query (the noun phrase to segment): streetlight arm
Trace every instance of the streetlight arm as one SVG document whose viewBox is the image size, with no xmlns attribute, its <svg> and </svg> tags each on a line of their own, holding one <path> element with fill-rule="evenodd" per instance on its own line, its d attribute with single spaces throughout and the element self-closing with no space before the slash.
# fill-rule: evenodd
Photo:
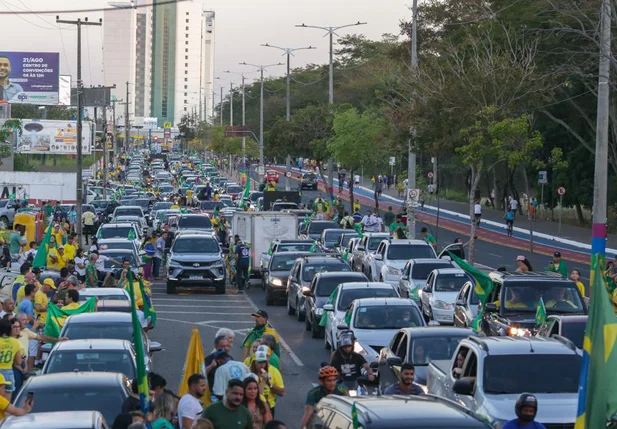
<svg viewBox="0 0 617 429">
<path fill-rule="evenodd" d="M 358 22 L 354 24 L 350 24 L 337 27 L 335 27 L 331 30 L 335 31 L 343 28 L 355 26 L 365 25 L 368 23 L 366 22 L 362 22 L 358 21 Z"/>
<path fill-rule="evenodd" d="M 303 24 L 299 25 L 295 25 L 295 27 L 304 28 L 312 28 L 324 30 L 329 32 L 330 31 L 332 30 L 332 27 L 327 27 L 315 26 Z M 355 25 L 354 23 L 353 25 Z"/>
</svg>

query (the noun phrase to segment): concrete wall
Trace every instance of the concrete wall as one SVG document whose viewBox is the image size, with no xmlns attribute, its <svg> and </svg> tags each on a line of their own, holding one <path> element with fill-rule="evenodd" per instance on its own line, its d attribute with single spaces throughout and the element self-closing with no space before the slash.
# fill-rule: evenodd
<svg viewBox="0 0 617 429">
<path fill-rule="evenodd" d="M 76 197 L 76 173 L 59 173 L 37 172 L 0 172 L 0 199 L 6 198 L 12 194 L 16 194 L 18 199 L 24 198 L 24 193 L 30 203 L 38 204 L 42 201 L 50 200 L 54 201 L 59 200 L 69 203 L 74 202 Z"/>
</svg>

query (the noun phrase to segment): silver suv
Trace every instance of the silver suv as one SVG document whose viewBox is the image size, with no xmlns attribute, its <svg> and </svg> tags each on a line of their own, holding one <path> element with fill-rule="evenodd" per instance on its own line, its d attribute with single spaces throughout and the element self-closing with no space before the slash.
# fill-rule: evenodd
<svg viewBox="0 0 617 429">
<path fill-rule="evenodd" d="M 176 294 L 176 287 L 214 287 L 217 294 L 225 294 L 226 274 L 222 251 L 216 238 L 210 234 L 198 233 L 185 233 L 175 239 L 168 256 L 166 269 L 167 277 L 167 294 Z"/>
</svg>

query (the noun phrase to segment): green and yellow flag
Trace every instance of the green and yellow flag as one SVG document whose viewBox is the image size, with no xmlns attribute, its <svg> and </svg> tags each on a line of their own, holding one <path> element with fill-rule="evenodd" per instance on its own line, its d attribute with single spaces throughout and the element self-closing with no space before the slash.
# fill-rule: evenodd
<svg viewBox="0 0 617 429">
<path fill-rule="evenodd" d="M 206 378 L 205 360 L 202 343 L 198 328 L 193 328 L 193 329 L 182 372 L 182 380 L 178 388 L 178 396 L 182 397 L 188 390 L 188 380 L 191 375 L 196 374 L 201 374 Z M 208 390 L 205 391 L 201 401 L 204 406 L 211 404 L 211 400 L 210 391 L 213 386 L 208 386 Z"/>
<path fill-rule="evenodd" d="M 339 288 L 337 287 L 336 287 L 329 297 L 326 303 L 327 304 L 329 304 L 334 305 L 336 301 L 338 293 Z M 327 325 L 327 312 L 324 310 L 321 317 L 319 324 L 319 326 L 324 327 Z"/>
<path fill-rule="evenodd" d="M 597 255 L 592 255 L 592 270 L 594 282 L 591 291 L 590 307 L 584 339 L 582 365 L 579 386 L 579 392 L 578 409 L 575 429 L 588 429 L 605 428 L 607 423 L 617 412 L 617 317 L 613 309 L 603 276 L 603 258 Z"/>
<path fill-rule="evenodd" d="M 129 291 L 131 306 L 132 325 L 133 331 L 133 343 L 135 348 L 137 372 L 136 377 L 138 381 L 138 389 L 141 411 L 145 414 L 147 414 L 149 410 L 149 395 L 150 391 L 145 363 L 145 354 L 144 345 L 142 337 L 142 327 L 137 314 L 137 309 L 135 300 L 134 283 L 134 277 L 132 271 L 128 270 Z"/>
<path fill-rule="evenodd" d="M 351 413 L 353 428 L 354 429 L 360 429 L 364 426 L 359 422 L 356 404 L 355 401 L 352 406 Z"/>
<path fill-rule="evenodd" d="M 64 310 L 53 303 L 50 302 L 48 308 L 48 316 L 45 325 L 45 335 L 51 337 L 58 338 L 67 317 L 72 315 L 96 311 L 96 298 L 92 297 L 75 309 L 71 310 Z"/>
<path fill-rule="evenodd" d="M 547 316 L 545 305 L 542 297 L 541 296 L 538 302 L 535 319 L 536 326 L 542 325 L 546 320 Z"/>
<path fill-rule="evenodd" d="M 52 232 L 52 223 L 50 223 L 44 236 L 38 248 L 38 250 L 35 256 L 32 264 L 33 268 L 45 268 L 47 263 L 47 258 L 49 250 L 49 245 Z"/>
</svg>

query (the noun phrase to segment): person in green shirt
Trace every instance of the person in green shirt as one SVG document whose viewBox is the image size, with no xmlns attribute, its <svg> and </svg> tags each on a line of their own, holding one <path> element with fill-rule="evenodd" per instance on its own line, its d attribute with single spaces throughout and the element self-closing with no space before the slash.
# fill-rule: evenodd
<svg viewBox="0 0 617 429">
<path fill-rule="evenodd" d="M 338 198 L 337 200 L 336 209 L 338 213 L 338 218 L 342 220 L 345 215 L 345 207 L 343 202 L 341 198 Z"/>
<path fill-rule="evenodd" d="M 51 201 L 47 201 L 44 207 L 44 210 L 47 216 L 47 217 L 51 217 L 53 213 L 53 208 L 51 204 Z"/>
<path fill-rule="evenodd" d="M 244 385 L 243 381 L 236 379 L 231 379 L 228 384 L 225 394 L 224 400 L 210 405 L 204 410 L 202 416 L 210 421 L 213 425 L 215 429 L 253 429 L 252 418 L 249 411 L 242 403 L 244 392 Z"/>
<path fill-rule="evenodd" d="M 391 235 L 395 236 L 397 230 L 400 229 L 404 231 L 406 231 L 406 226 L 402 221 L 402 217 L 401 215 L 397 215 L 394 222 L 390 223 L 389 227 L 389 231 Z"/>
<path fill-rule="evenodd" d="M 567 278 L 568 276 L 568 271 L 567 267 L 565 263 L 561 258 L 560 252 L 556 251 L 553 256 L 553 261 L 550 262 L 548 267 L 546 271 L 551 272 L 559 273 L 562 277 Z"/>
<path fill-rule="evenodd" d="M 86 287 L 91 288 L 97 287 L 98 283 L 98 276 L 96 268 L 96 261 L 98 256 L 95 252 L 89 256 L 89 262 L 86 267 Z"/>
<path fill-rule="evenodd" d="M 384 215 L 383 220 L 384 218 L 384 223 L 387 228 L 389 228 L 394 221 L 395 219 L 395 215 L 393 212 L 392 206 L 389 206 L 388 209 Z"/>
<path fill-rule="evenodd" d="M 421 232 L 425 241 L 432 246 L 436 251 L 437 247 L 437 244 L 435 238 L 428 231 L 426 227 L 421 228 Z"/>
</svg>

